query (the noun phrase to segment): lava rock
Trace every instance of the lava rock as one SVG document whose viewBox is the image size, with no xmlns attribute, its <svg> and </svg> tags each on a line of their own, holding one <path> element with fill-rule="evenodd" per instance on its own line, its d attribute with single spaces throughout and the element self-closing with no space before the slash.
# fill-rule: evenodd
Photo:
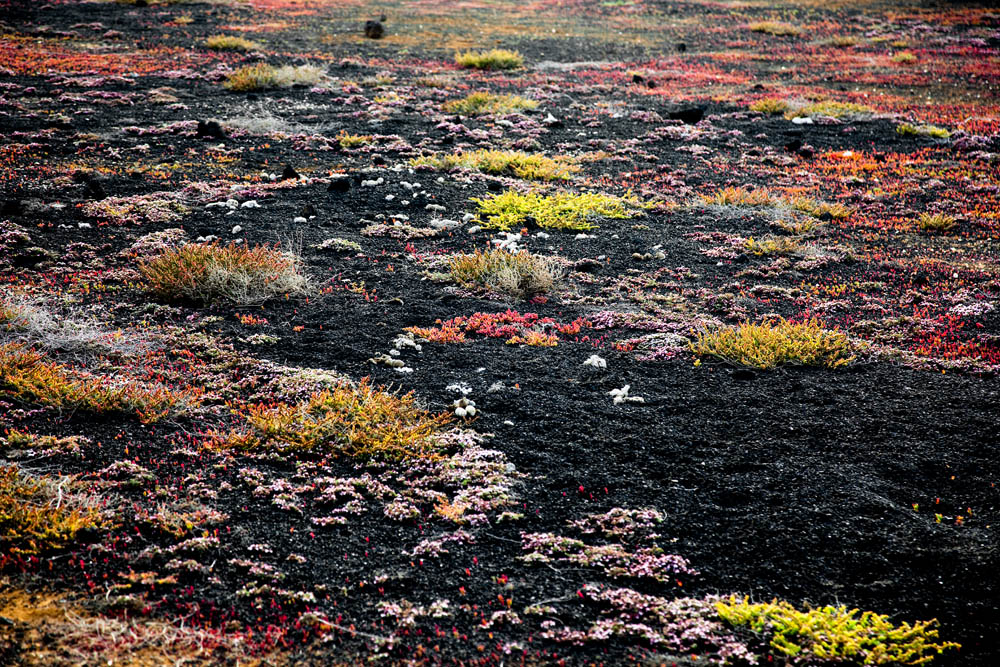
<svg viewBox="0 0 1000 667">
<path fill-rule="evenodd" d="M 704 118 L 705 109 L 701 107 L 688 107 L 669 112 L 669 118 L 673 120 L 679 120 L 685 124 L 696 124 Z"/>
<path fill-rule="evenodd" d="M 756 373 L 748 369 L 741 368 L 739 369 L 735 369 L 731 372 L 731 376 L 734 380 L 741 381 L 748 381 L 752 380 L 756 378 Z"/>
<path fill-rule="evenodd" d="M 327 192 L 345 193 L 351 190 L 352 185 L 351 180 L 352 182 L 351 176 L 343 176 L 335 177 L 329 184 L 327 188 Z"/>
<path fill-rule="evenodd" d="M 383 166 L 388 163 L 383 156 L 379 154 L 374 154 L 371 156 L 372 164 L 376 166 Z"/>
<path fill-rule="evenodd" d="M 201 138 L 226 139 L 226 135 L 220 124 L 216 121 L 203 121 L 199 120 L 196 136 Z"/>
<path fill-rule="evenodd" d="M 643 76 L 641 74 L 637 73 L 633 73 L 632 78 L 632 82 L 635 83 L 640 83 L 644 81 L 645 80 Z"/>
<path fill-rule="evenodd" d="M 290 165 L 286 165 L 283 170 L 279 180 L 290 180 L 299 178 L 298 172 Z"/>
<path fill-rule="evenodd" d="M 602 263 L 595 259 L 586 258 L 578 261 L 572 266 L 574 270 L 586 273 L 594 273 L 602 267 Z"/>
<path fill-rule="evenodd" d="M 95 179 L 91 179 L 86 182 L 84 189 L 86 197 L 90 199 L 99 200 L 103 200 L 108 196 L 101 182 Z"/>
<path fill-rule="evenodd" d="M 308 218 L 317 216 L 317 209 L 311 204 L 306 204 L 301 210 L 299 214 L 300 217 Z"/>
<path fill-rule="evenodd" d="M 365 37 L 372 39 L 381 39 L 384 35 L 385 31 L 384 26 L 381 21 L 371 20 L 367 20 L 364 26 L 364 31 Z"/>
<path fill-rule="evenodd" d="M 784 145 L 785 151 L 791 152 L 795 152 L 801 149 L 802 145 L 802 141 L 799 139 L 794 139 Z"/>
<path fill-rule="evenodd" d="M 5 199 L 0 207 L 0 215 L 17 216 L 23 214 L 23 203 L 18 199 Z"/>
<path fill-rule="evenodd" d="M 681 42 L 683 43 L 680 43 L 676 44 L 676 48 L 677 52 L 682 53 L 686 52 L 687 51 L 687 47 L 686 43 Z"/>
</svg>

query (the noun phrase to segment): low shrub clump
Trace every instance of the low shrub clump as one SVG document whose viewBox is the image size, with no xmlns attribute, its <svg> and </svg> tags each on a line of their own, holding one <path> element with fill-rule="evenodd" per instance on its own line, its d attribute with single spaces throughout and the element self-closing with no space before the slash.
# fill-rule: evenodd
<svg viewBox="0 0 1000 667">
<path fill-rule="evenodd" d="M 915 125 L 908 123 L 903 123 L 896 127 L 897 133 L 904 136 L 927 136 L 940 139 L 946 139 L 950 137 L 950 131 L 944 128 L 928 124 L 919 125 Z"/>
<path fill-rule="evenodd" d="M 512 190 L 472 201 L 478 204 L 478 218 L 482 227 L 504 231 L 531 221 L 539 227 L 547 229 L 582 231 L 596 229 L 594 219 L 600 217 L 623 219 L 641 215 L 641 204 L 631 196 L 619 197 L 595 193 L 557 193 L 553 195 L 544 195 L 537 193 L 522 194 Z"/>
<path fill-rule="evenodd" d="M 413 394 L 398 395 L 373 386 L 365 378 L 355 387 L 345 382 L 332 389 L 312 394 L 308 400 L 299 404 L 279 403 L 251 405 L 237 413 L 245 419 L 250 428 L 233 432 L 217 442 L 215 446 L 257 453 L 273 451 L 283 454 L 370 458 L 396 460 L 419 458 L 437 458 L 442 447 L 437 436 L 447 428 L 452 418 L 448 413 L 434 414 L 416 406 Z"/>
<path fill-rule="evenodd" d="M 770 21 L 752 23 L 748 26 L 751 31 L 761 33 L 768 34 L 774 36 L 795 36 L 801 33 L 800 29 L 787 23 Z"/>
<path fill-rule="evenodd" d="M 257 63 L 257 64 L 245 66 L 228 75 L 223 85 L 224 89 L 240 92 L 260 90 L 275 86 L 276 81 L 275 68 L 265 63 Z"/>
<path fill-rule="evenodd" d="M 892 62 L 899 64 L 910 64 L 915 63 L 918 59 L 916 55 L 911 52 L 904 51 L 894 55 L 892 58 Z"/>
<path fill-rule="evenodd" d="M 780 200 L 772 196 L 766 188 L 759 188 L 751 190 L 744 188 L 730 186 L 719 190 L 710 195 L 703 195 L 702 200 L 707 204 L 717 206 L 747 206 L 751 207 L 768 206 L 776 206 Z"/>
<path fill-rule="evenodd" d="M 223 302 L 242 306 L 256 304 L 278 297 L 302 294 L 308 289 L 308 279 L 300 272 L 301 260 L 297 255 L 265 246 L 248 246 L 241 244 L 213 245 L 191 244 L 166 250 L 161 254 L 140 264 L 139 270 L 151 290 L 162 297 L 170 299 L 189 299 L 206 303 Z"/>
<path fill-rule="evenodd" d="M 426 166 L 441 170 L 448 170 L 458 167 L 476 170 L 487 173 L 501 175 L 509 175 L 528 180 L 567 180 L 580 169 L 569 158 L 561 157 L 550 158 L 541 154 L 529 154 L 524 152 L 481 149 L 476 151 L 417 158 L 410 161 L 412 166 Z"/>
<path fill-rule="evenodd" d="M 831 45 L 838 48 L 846 48 L 856 46 L 859 42 L 858 38 L 851 36 L 838 36 L 830 40 Z"/>
<path fill-rule="evenodd" d="M 956 224 L 955 217 L 940 213 L 930 214 L 932 213 L 922 213 L 917 220 L 917 224 L 920 230 L 934 232 L 943 232 L 951 230 Z"/>
<path fill-rule="evenodd" d="M 744 627 L 767 637 L 771 648 L 781 655 L 802 663 L 818 660 L 873 665 L 924 665 L 947 649 L 958 649 L 961 645 L 951 642 L 938 643 L 937 620 L 893 625 L 886 616 L 867 611 L 862 613 L 855 609 L 848 610 L 845 606 L 828 606 L 801 612 L 785 601 L 753 604 L 745 598 L 741 600 L 734 596 L 716 603 L 716 609 L 723 620 L 734 627 Z"/>
<path fill-rule="evenodd" d="M 341 130 L 336 137 L 338 143 L 342 149 L 349 149 L 368 144 L 373 141 L 373 135 L 363 135 L 351 134 L 345 130 Z"/>
<path fill-rule="evenodd" d="M 309 65 L 275 67 L 264 63 L 259 63 L 252 65 L 244 66 L 229 75 L 223 84 L 224 88 L 237 92 L 255 91 L 271 88 L 284 88 L 299 85 L 311 85 L 317 83 L 325 77 L 325 71 L 320 67 Z"/>
<path fill-rule="evenodd" d="M 492 49 L 494 50 L 475 52 L 471 51 L 455 54 L 455 62 L 463 67 L 486 70 L 508 70 L 523 67 L 523 58 L 519 52 L 503 49 Z"/>
<path fill-rule="evenodd" d="M 144 423 L 155 422 L 196 401 L 193 392 L 173 390 L 160 386 L 149 386 L 133 381 L 118 381 L 68 369 L 60 364 L 49 361 L 42 354 L 17 343 L 0 344 L 0 397 L 7 396 L 23 401 L 58 408 L 83 409 L 98 413 L 115 412 L 135 412 Z"/>
<path fill-rule="evenodd" d="M 857 119 L 869 117 L 875 111 L 870 107 L 861 104 L 832 101 L 821 101 L 792 110 L 784 115 L 789 120 L 800 117 L 830 117 L 840 119 Z"/>
<path fill-rule="evenodd" d="M 771 236 L 758 241 L 751 237 L 746 240 L 744 244 L 745 251 L 751 254 L 759 256 L 768 255 L 785 255 L 797 252 L 800 248 L 800 242 L 794 238 L 786 237 L 775 237 Z"/>
<path fill-rule="evenodd" d="M 754 102 L 749 106 L 750 110 L 757 112 L 771 115 L 784 113 L 788 111 L 790 107 L 789 103 L 785 100 L 774 98 L 763 98 Z"/>
<path fill-rule="evenodd" d="M 261 46 L 255 42 L 240 37 L 225 35 L 216 35 L 208 38 L 205 42 L 207 48 L 215 50 L 242 51 L 257 50 Z"/>
<path fill-rule="evenodd" d="M 506 94 L 495 94 L 484 92 L 476 92 L 458 100 L 453 100 L 444 104 L 444 110 L 451 113 L 457 113 L 471 115 L 494 114 L 506 114 L 526 110 L 531 110 L 537 108 L 538 102 L 518 95 Z"/>
<path fill-rule="evenodd" d="M 79 532 L 97 527 L 102 524 L 101 516 L 95 508 L 84 506 L 75 496 L 63 490 L 63 485 L 48 478 L 29 475 L 16 465 L 0 465 L 0 548 L 0 568 L 10 558 L 23 558 L 35 556 L 62 549 L 73 543 Z"/>
<path fill-rule="evenodd" d="M 800 323 L 793 323 L 783 319 L 775 323 L 743 324 L 737 327 L 729 327 L 706 333 L 700 333 L 690 347 L 691 351 L 700 356 L 712 356 L 734 364 L 766 370 L 785 364 L 813 365 L 834 368 L 844 366 L 854 359 L 850 354 L 850 345 L 846 335 L 838 331 L 824 329 L 818 321 L 812 320 Z"/>
<path fill-rule="evenodd" d="M 522 298 L 527 298 L 550 291 L 557 277 L 550 263 L 543 258 L 524 251 L 513 253 L 503 249 L 488 249 L 454 257 L 449 261 L 449 277 L 457 283 L 470 287 L 485 287 L 489 290 Z"/>
<path fill-rule="evenodd" d="M 846 219 L 850 214 L 850 209 L 842 204 L 825 202 L 802 196 L 789 198 L 774 195 L 765 188 L 749 189 L 731 186 L 719 190 L 709 195 L 704 195 L 700 198 L 706 204 L 714 206 L 739 207 L 766 207 L 779 209 L 783 208 L 801 212 L 816 218 L 828 217 L 834 219 Z"/>
</svg>

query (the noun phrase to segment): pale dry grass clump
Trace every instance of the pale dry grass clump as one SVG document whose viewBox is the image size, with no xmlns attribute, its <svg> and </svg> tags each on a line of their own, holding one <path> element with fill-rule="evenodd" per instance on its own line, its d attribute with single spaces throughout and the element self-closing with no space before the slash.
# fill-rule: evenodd
<svg viewBox="0 0 1000 667">
<path fill-rule="evenodd" d="M 16 342 L 49 350 L 78 353 L 111 354 L 129 355 L 140 351 L 146 347 L 142 341 L 118 331 L 109 331 L 95 324 L 56 316 L 39 301 L 21 293 L 0 294 L 0 343 Z"/>
<path fill-rule="evenodd" d="M 158 256 L 140 263 L 139 270 L 151 291 L 167 299 L 189 299 L 206 303 L 222 302 L 237 305 L 258 304 L 273 298 L 305 294 L 309 287 L 309 281 L 301 271 L 301 260 L 298 255 L 265 246 L 247 246 L 242 244 L 216 245 L 190 244 L 167 250 Z"/>
<path fill-rule="evenodd" d="M 0 615 L 10 627 L 10 636 L 14 638 L 18 664 L 40 667 L 66 667 L 118 665 L 155 666 L 240 664 L 246 667 L 288 664 L 280 655 L 254 656 L 253 647 L 240 635 L 229 636 L 217 631 L 202 630 L 148 618 L 118 618 L 99 615 L 56 593 L 26 591 L 10 587 L 6 581 L 0 581 Z"/>
</svg>

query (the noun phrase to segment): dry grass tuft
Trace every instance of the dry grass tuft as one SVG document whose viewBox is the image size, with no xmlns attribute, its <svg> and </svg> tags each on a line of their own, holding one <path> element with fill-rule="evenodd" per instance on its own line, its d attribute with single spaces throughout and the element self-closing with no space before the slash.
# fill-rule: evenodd
<svg viewBox="0 0 1000 667">
<path fill-rule="evenodd" d="M 250 40 L 241 37 L 226 35 L 216 35 L 206 39 L 205 44 L 206 47 L 213 50 L 234 51 L 244 51 L 257 50 L 261 48 L 259 44 Z"/>
<path fill-rule="evenodd" d="M 922 213 L 917 220 L 917 225 L 921 231 L 936 232 L 945 232 L 950 230 L 956 226 L 956 219 L 952 216 L 940 213 L 930 214 L 932 213 Z"/>
<path fill-rule="evenodd" d="M 537 109 L 538 102 L 521 96 L 509 94 L 495 94 L 484 92 L 475 92 L 459 100 L 453 100 L 444 104 L 444 110 L 450 113 L 458 113 L 470 115 L 495 114 L 507 114 L 525 110 Z"/>
<path fill-rule="evenodd" d="M 216 245 L 189 244 L 178 248 L 168 249 L 158 256 L 140 263 L 139 270 L 153 292 L 167 299 L 190 299 L 206 303 L 224 302 L 236 305 L 258 304 L 273 298 L 304 294 L 309 288 L 308 279 L 300 272 L 301 260 L 297 255 L 265 246 L 247 246 L 242 244 Z"/>
<path fill-rule="evenodd" d="M 789 110 L 790 106 L 788 102 L 784 100 L 775 98 L 762 98 L 749 105 L 749 109 L 756 112 L 772 115 L 785 113 Z"/>
<path fill-rule="evenodd" d="M 263 63 L 258 63 L 253 65 L 244 66 L 229 75 L 223 85 L 228 91 L 243 92 L 261 90 L 272 88 L 284 88 L 299 85 L 303 86 L 316 84 L 325 78 L 326 73 L 323 68 L 311 65 L 289 66 L 276 67 Z"/>
<path fill-rule="evenodd" d="M 69 667 L 109 665 L 131 665 L 137 667 L 165 667 L 179 665 L 194 665 L 205 666 L 228 664 L 258 667 L 291 663 L 280 654 L 254 657 L 254 647 L 241 635 L 226 635 L 217 631 L 197 629 L 146 618 L 113 618 L 95 614 L 55 593 L 31 592 L 12 588 L 0 581 L 0 616 L 8 622 L 0 625 L 0 639 L 5 640 L 9 637 L 19 665 L 27 667 Z"/>
<path fill-rule="evenodd" d="M 491 291 L 526 299 L 549 291 L 557 278 L 556 272 L 549 261 L 544 258 L 524 251 L 513 253 L 503 249 L 491 249 L 455 256 L 449 262 L 450 278 L 457 283 L 469 287 L 483 287 Z"/>
<path fill-rule="evenodd" d="M 753 32 L 768 34 L 774 36 L 796 36 L 802 33 L 800 29 L 787 23 L 770 21 L 751 23 L 748 28 Z"/>
<path fill-rule="evenodd" d="M 455 54 L 455 60 L 458 65 L 469 68 L 488 70 L 504 70 L 517 69 L 523 67 L 523 58 L 519 52 L 503 49 L 492 49 L 494 50 L 475 52 L 471 51 Z"/>
</svg>

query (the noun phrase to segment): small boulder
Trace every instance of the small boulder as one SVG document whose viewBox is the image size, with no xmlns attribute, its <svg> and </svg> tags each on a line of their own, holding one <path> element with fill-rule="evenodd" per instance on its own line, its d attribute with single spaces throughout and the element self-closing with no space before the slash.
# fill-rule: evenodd
<svg viewBox="0 0 1000 667">
<path fill-rule="evenodd" d="M 327 188 L 328 192 L 346 193 L 352 188 L 352 180 L 350 176 L 344 175 L 335 177 L 332 179 Z"/>
<path fill-rule="evenodd" d="M 200 138 L 223 139 L 227 138 L 223 129 L 217 121 L 203 121 L 199 120 L 197 130 L 196 136 Z"/>
<path fill-rule="evenodd" d="M 367 20 L 364 26 L 364 33 L 366 38 L 375 39 L 381 39 L 384 35 L 385 31 L 383 23 L 381 21 L 373 20 Z"/>
<path fill-rule="evenodd" d="M 705 111 L 703 107 L 688 107 L 669 112 L 669 118 L 673 120 L 679 120 L 685 124 L 695 125 L 703 119 Z"/>
<path fill-rule="evenodd" d="M 101 182 L 95 179 L 92 179 L 87 181 L 84 187 L 85 194 L 87 198 L 95 200 L 103 200 L 108 196 Z"/>
</svg>

